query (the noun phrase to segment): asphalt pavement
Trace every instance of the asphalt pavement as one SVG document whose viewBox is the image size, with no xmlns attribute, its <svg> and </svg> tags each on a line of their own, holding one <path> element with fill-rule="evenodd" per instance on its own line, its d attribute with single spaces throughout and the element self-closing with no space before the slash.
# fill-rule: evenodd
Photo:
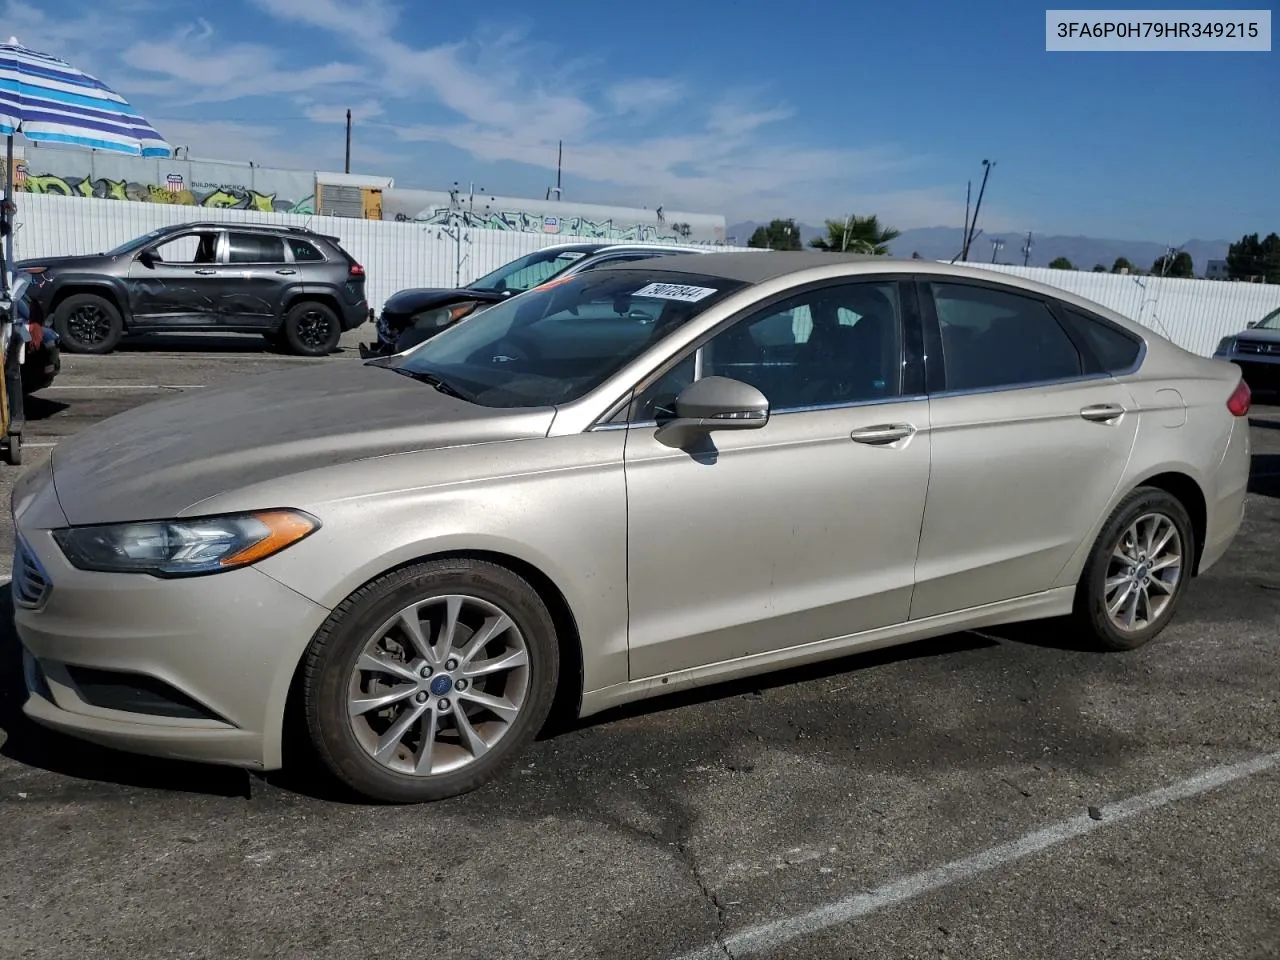
<svg viewBox="0 0 1280 960">
<path fill-rule="evenodd" d="M 0 632 L 0 959 L 288 958 L 297 960 L 713 957 L 814 958 L 1280 958 L 1280 637 L 1280 407 L 1258 407 L 1254 415 L 1255 469 L 1245 528 L 1225 560 L 1190 585 L 1174 624 L 1148 648 L 1129 654 L 1092 654 L 1043 624 L 959 635 L 642 704 L 547 733 L 511 772 L 475 794 L 429 807 L 388 808 L 349 802 L 308 769 L 268 776 L 126 756 L 45 733 L 21 719 L 12 628 Z M 275 356 L 251 338 L 168 337 L 103 357 L 66 357 L 59 381 L 30 405 L 25 469 L 42 462 L 60 439 L 159 395 L 298 364 L 355 363 L 356 330 L 339 355 L 319 362 Z M 6 516 L 0 529 L 0 555 L 7 566 L 13 536 Z M 0 467 L 0 496 L 7 502 L 17 468 Z"/>
</svg>

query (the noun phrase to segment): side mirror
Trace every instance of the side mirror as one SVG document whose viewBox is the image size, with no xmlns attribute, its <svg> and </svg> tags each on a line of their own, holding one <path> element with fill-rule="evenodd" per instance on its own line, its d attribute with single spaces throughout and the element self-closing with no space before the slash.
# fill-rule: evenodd
<svg viewBox="0 0 1280 960">
<path fill-rule="evenodd" d="M 1259 321 L 1254 320 L 1247 323 L 1247 328 L 1250 329 L 1254 328 L 1258 325 Z"/>
<path fill-rule="evenodd" d="M 153 251 L 148 248 L 141 251 L 138 256 L 138 261 L 149 268 L 153 267 L 156 261 Z"/>
<path fill-rule="evenodd" d="M 757 429 L 763 427 L 769 420 L 769 401 L 758 389 L 746 383 L 729 378 L 712 376 L 696 381 L 680 393 L 674 403 L 676 418 L 660 426 L 659 437 L 665 444 L 669 438 L 677 445 L 692 434 L 706 431 L 732 429 Z"/>
</svg>

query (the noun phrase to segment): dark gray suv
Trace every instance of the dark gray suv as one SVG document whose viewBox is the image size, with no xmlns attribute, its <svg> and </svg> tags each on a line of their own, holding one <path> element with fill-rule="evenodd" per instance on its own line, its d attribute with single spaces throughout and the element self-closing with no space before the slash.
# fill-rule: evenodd
<svg viewBox="0 0 1280 960">
<path fill-rule="evenodd" d="M 27 295 L 52 321 L 64 352 L 102 354 L 112 352 L 124 336 L 163 332 L 258 333 L 278 347 L 303 356 L 322 356 L 334 351 L 341 335 L 370 319 L 364 267 L 342 248 L 338 238 L 299 228 L 249 224 L 189 223 L 161 228 L 101 254 L 26 260 L 15 265 L 32 279 Z"/>
</svg>

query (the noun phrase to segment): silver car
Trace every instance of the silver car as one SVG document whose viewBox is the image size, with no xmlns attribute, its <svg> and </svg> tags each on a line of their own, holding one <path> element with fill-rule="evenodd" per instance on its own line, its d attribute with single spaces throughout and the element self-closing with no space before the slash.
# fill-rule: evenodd
<svg viewBox="0 0 1280 960">
<path fill-rule="evenodd" d="M 975 268 L 871 257 L 759 252 L 664 258 L 579 274 L 498 305 L 401 356 L 272 374 L 154 404 L 108 420 L 56 448 L 50 465 L 23 476 L 12 499 L 17 535 L 13 588 L 33 720 L 73 735 L 143 753 L 268 769 L 280 767 L 286 711 L 297 709 L 318 755 L 336 776 L 369 798 L 406 803 L 474 790 L 522 751 L 559 700 L 581 716 L 670 691 L 1006 621 L 1065 617 L 1102 648 L 1127 651 L 1153 639 L 1169 622 L 1189 579 L 1219 561 L 1241 524 L 1250 460 L 1247 389 L 1234 365 L 1195 356 L 1115 313 L 1061 290 Z"/>
<path fill-rule="evenodd" d="M 1232 362 L 1241 368 L 1245 380 L 1254 390 L 1275 389 L 1280 386 L 1280 309 L 1276 309 L 1258 321 L 1251 321 L 1244 332 L 1223 337 L 1213 354 L 1215 358 Z"/>
</svg>

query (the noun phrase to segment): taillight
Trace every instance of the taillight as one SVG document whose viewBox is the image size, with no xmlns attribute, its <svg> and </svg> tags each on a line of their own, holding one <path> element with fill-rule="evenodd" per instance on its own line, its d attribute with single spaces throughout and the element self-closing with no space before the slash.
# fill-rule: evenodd
<svg viewBox="0 0 1280 960">
<path fill-rule="evenodd" d="M 1227 401 L 1227 408 L 1233 416 L 1243 417 L 1248 414 L 1251 404 L 1251 392 L 1247 384 L 1242 379 Z"/>
<path fill-rule="evenodd" d="M 352 262 L 351 264 L 349 273 L 351 277 L 365 277 L 365 270 L 361 264 Z"/>
</svg>

